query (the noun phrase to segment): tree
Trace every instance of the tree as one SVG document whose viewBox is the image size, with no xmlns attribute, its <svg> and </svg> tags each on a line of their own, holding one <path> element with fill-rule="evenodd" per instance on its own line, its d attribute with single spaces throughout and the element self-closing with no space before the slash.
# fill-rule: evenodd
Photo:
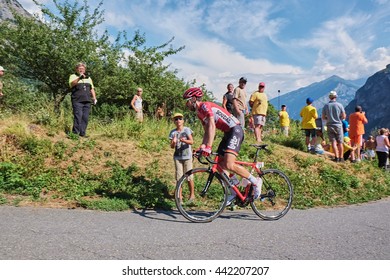
<svg viewBox="0 0 390 280">
<path fill-rule="evenodd" d="M 29 18 L 14 13 L 15 22 L 3 22 L 0 26 L 0 60 L 5 61 L 14 68 L 14 72 L 21 78 L 29 79 L 39 83 L 52 96 L 55 108 L 59 109 L 61 103 L 70 91 L 68 82 L 69 74 L 74 71 L 74 65 L 81 61 L 87 64 L 87 72 L 91 72 L 97 91 L 99 100 L 105 102 L 128 103 L 135 88 L 140 86 L 145 88 L 146 96 L 153 105 L 164 99 L 169 99 L 170 95 L 177 96 L 182 93 L 185 86 L 184 82 L 176 77 L 174 72 L 168 71 L 168 66 L 164 66 L 163 62 L 166 57 L 181 51 L 184 47 L 176 49 L 170 46 L 168 50 L 164 50 L 173 40 L 156 47 L 143 47 L 146 41 L 145 36 L 136 31 L 132 39 L 128 41 L 126 32 L 120 32 L 114 42 L 110 42 L 107 30 L 101 36 L 97 36 L 96 27 L 104 21 L 102 7 L 103 1 L 91 12 L 88 2 L 84 0 L 82 4 L 76 1 L 72 5 L 67 1 L 61 3 L 57 0 L 52 0 L 58 12 L 53 13 L 43 5 L 34 0 L 32 1 L 41 8 L 44 20 L 40 19 L 36 16 Z M 126 57 L 126 51 L 132 53 Z"/>
</svg>

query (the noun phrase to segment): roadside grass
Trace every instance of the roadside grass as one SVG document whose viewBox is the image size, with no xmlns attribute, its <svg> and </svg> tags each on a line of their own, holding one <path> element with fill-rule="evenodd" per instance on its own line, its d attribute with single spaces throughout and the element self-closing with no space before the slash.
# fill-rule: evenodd
<svg viewBox="0 0 390 280">
<path fill-rule="evenodd" d="M 71 125 L 71 118 L 63 114 L 54 121 L 54 113 L 48 112 L 47 118 L 42 110 L 33 115 L 23 116 L 11 116 L 0 121 L 0 204 L 19 205 L 42 205 L 56 207 L 80 207 L 108 211 L 120 211 L 143 208 L 170 209 L 175 207 L 173 195 L 175 185 L 172 155 L 174 151 L 169 147 L 168 134 L 174 126 L 170 119 L 158 120 L 146 118 L 145 123 L 138 123 L 129 115 L 108 120 L 92 118 L 88 129 L 89 139 L 68 138 L 66 133 Z M 304 137 L 298 127 L 293 127 L 289 138 L 282 136 L 273 130 L 265 132 L 264 140 L 269 146 L 269 151 L 261 153 L 259 161 L 265 161 L 265 168 L 278 168 L 288 175 L 294 186 L 294 195 L 293 208 L 300 209 L 346 205 L 376 200 L 390 196 L 390 173 L 378 169 L 375 161 L 364 161 L 359 164 L 337 164 L 322 156 L 314 155 L 304 152 Z M 251 161 L 256 150 L 249 145 L 254 143 L 254 136 L 247 131 L 239 160 Z M 203 133 L 199 123 L 186 124 L 194 131 L 195 147 L 200 144 Z M 216 142 L 218 144 L 222 134 L 218 132 Z"/>
</svg>

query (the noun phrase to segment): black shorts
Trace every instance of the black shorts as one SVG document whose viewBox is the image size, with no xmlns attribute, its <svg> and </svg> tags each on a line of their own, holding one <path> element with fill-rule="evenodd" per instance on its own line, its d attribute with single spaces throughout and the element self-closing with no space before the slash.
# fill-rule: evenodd
<svg viewBox="0 0 390 280">
<path fill-rule="evenodd" d="M 218 155 L 224 156 L 225 153 L 231 153 L 237 156 L 240 150 L 242 142 L 243 142 L 244 138 L 244 133 L 242 128 L 240 124 L 230 129 L 230 131 L 226 132 L 225 133 L 223 138 L 218 147 Z"/>
<path fill-rule="evenodd" d="M 305 135 L 306 137 L 310 137 L 312 138 L 316 137 L 316 129 L 304 129 Z"/>
</svg>

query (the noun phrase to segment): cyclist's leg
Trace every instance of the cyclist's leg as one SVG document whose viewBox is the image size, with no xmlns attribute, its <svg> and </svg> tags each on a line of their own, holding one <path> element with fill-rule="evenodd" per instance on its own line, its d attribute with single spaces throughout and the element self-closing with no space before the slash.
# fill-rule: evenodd
<svg viewBox="0 0 390 280">
<path fill-rule="evenodd" d="M 261 193 L 261 185 L 260 178 L 258 178 L 254 176 L 246 169 L 242 166 L 238 164 L 235 163 L 236 157 L 234 154 L 229 153 L 225 153 L 224 160 L 224 164 L 226 164 L 226 169 L 244 178 L 248 179 L 253 186 L 253 195 L 256 200 L 260 195 Z"/>
<path fill-rule="evenodd" d="M 230 130 L 229 132 L 225 133 L 223 138 L 220 143 L 217 151 L 219 156 L 219 163 L 222 168 L 225 172 L 225 173 L 229 172 L 234 173 L 242 177 L 246 178 L 249 176 L 249 172 L 246 169 L 239 165 L 235 164 L 236 158 L 240 150 L 242 142 L 244 138 L 244 133 L 241 126 L 238 125 Z"/>
<path fill-rule="evenodd" d="M 236 159 L 241 147 L 241 145 L 244 139 L 244 133 L 241 126 L 236 126 L 226 133 L 225 134 L 218 148 L 218 153 L 222 159 L 220 163 L 221 167 L 225 170 L 235 173 L 243 178 L 247 178 L 254 186 L 258 186 L 258 179 L 248 172 L 249 171 L 242 166 L 235 163 Z M 259 189 L 256 193 L 255 198 L 257 198 L 260 193 Z"/>
</svg>

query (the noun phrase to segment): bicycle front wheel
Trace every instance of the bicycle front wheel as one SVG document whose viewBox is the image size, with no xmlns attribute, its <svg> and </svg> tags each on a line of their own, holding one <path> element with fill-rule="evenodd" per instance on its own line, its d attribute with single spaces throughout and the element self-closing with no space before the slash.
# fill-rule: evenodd
<svg viewBox="0 0 390 280">
<path fill-rule="evenodd" d="M 190 221 L 199 223 L 210 222 L 220 215 L 223 211 L 226 205 L 227 199 L 227 188 L 220 175 L 206 168 L 196 168 L 185 173 L 177 183 L 175 193 L 175 200 L 177 208 L 184 217 Z M 190 199 L 190 181 L 193 180 L 194 190 L 194 199 Z"/>
<path fill-rule="evenodd" d="M 265 220 L 275 220 L 279 219 L 285 215 L 289 210 L 292 204 L 293 196 L 293 187 L 288 177 L 284 173 L 279 170 L 273 169 L 266 170 L 262 170 L 259 176 L 262 181 L 261 194 L 259 198 L 251 202 L 251 206 L 254 212 L 261 218 Z"/>
</svg>

